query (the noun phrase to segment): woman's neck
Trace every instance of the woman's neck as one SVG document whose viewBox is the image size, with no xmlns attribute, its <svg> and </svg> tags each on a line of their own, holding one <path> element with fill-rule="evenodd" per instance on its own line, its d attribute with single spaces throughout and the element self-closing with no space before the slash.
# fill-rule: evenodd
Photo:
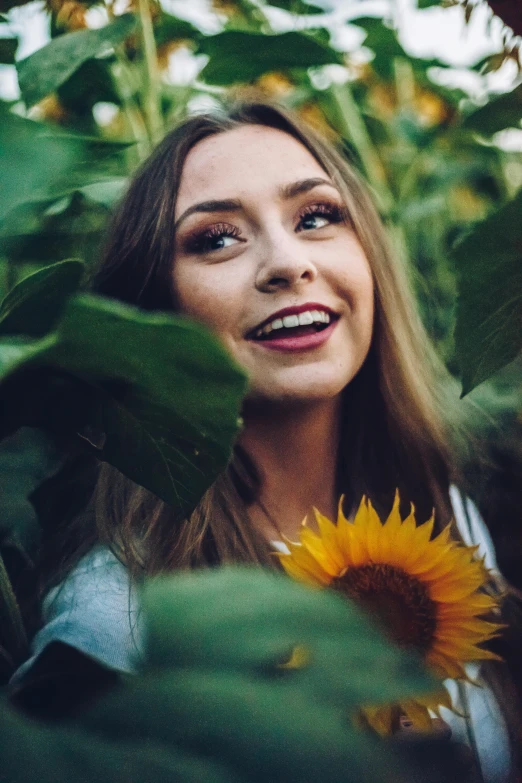
<svg viewBox="0 0 522 783">
<path fill-rule="evenodd" d="M 310 514 L 313 505 L 331 518 L 335 518 L 337 509 L 336 484 L 336 471 L 339 443 L 341 400 L 336 398 L 292 409 L 277 406 L 248 403 L 244 411 L 245 426 L 239 441 L 254 463 L 260 478 L 259 503 L 255 502 L 248 509 L 253 523 L 270 540 L 282 533 L 295 540 L 304 517 Z"/>
</svg>

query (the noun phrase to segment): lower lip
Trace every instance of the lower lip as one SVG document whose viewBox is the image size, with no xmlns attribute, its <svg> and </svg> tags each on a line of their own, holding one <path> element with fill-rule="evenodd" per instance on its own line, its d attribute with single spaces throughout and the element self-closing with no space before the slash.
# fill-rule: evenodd
<svg viewBox="0 0 522 783">
<path fill-rule="evenodd" d="M 295 337 L 288 337 L 270 340 L 271 339 L 259 340 L 252 340 L 255 344 L 267 349 L 283 352 L 295 352 L 308 351 L 324 344 L 329 338 L 336 326 L 338 321 L 331 322 L 324 330 L 312 334 Z"/>
</svg>

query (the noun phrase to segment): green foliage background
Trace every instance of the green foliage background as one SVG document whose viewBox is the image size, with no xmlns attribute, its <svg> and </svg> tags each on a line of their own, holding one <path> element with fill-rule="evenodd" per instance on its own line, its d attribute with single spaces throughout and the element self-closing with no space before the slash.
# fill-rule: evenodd
<svg viewBox="0 0 522 783">
<path fill-rule="evenodd" d="M 38 551 L 41 520 L 29 500 L 45 477 L 57 472 L 63 442 L 111 463 L 186 515 L 226 463 L 237 428 L 246 379 L 206 330 L 179 317 L 144 313 L 81 293 L 82 279 L 95 262 L 106 225 L 130 175 L 172 124 L 203 104 L 216 106 L 231 96 L 265 95 L 291 107 L 340 146 L 367 181 L 399 254 L 408 260 L 423 319 L 446 364 L 486 412 L 477 418 L 477 429 L 497 438 L 499 424 L 516 433 L 522 404 L 520 388 L 522 229 L 522 153 L 504 151 L 493 143 L 496 132 L 521 126 L 522 86 L 477 107 L 462 90 L 443 88 L 431 78 L 433 67 L 446 68 L 445 62 L 409 56 L 399 41 L 391 18 L 359 16 L 352 21 L 362 30 L 367 58 L 334 49 L 324 10 L 305 0 L 274 0 L 269 4 L 292 14 L 294 30 L 279 34 L 272 28 L 266 2 L 215 0 L 211 7 L 218 32 L 210 35 L 151 0 L 136 0 L 118 15 L 112 3 L 47 0 L 51 40 L 27 59 L 16 59 L 17 44 L 6 15 L 0 23 L 0 63 L 16 64 L 21 100 L 0 103 L 0 418 L 0 553 L 0 673 L 4 681 L 27 653 L 26 633 L 12 584 Z M 394 649 L 351 608 L 268 575 L 226 568 L 220 575 L 175 577 L 146 594 L 151 637 L 147 670 L 67 730 L 31 726 L 4 704 L 0 717 L 0 780 L 28 782 L 37 763 L 41 780 L 69 780 L 79 756 L 87 766 L 85 780 L 326 781 L 408 780 L 410 774 L 394 748 L 383 746 L 356 732 L 348 718 L 361 704 L 422 691 L 432 685 L 415 664 Z M 169 57 L 183 48 L 205 61 L 196 78 L 182 85 L 169 77 Z M 316 664 L 297 674 L 274 677 L 274 666 L 299 642 L 316 654 Z M 92 7 L 104 12 L 102 27 L 87 26 Z M 331 65 L 344 67 L 345 81 L 332 77 Z M 0 0 L 3 15 L 19 3 Z M 32 748 L 29 758 L 20 754 L 21 745 Z M 270 621 L 261 608 L 271 605 Z M 364 677 L 373 659 L 372 678 Z"/>
</svg>

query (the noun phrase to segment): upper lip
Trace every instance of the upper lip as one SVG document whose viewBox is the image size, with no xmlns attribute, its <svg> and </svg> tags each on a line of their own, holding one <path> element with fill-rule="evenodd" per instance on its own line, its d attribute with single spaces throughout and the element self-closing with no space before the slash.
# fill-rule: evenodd
<svg viewBox="0 0 522 783">
<path fill-rule="evenodd" d="M 337 315 L 329 306 L 315 302 L 309 302 L 301 305 L 286 307 L 275 312 L 259 323 L 248 332 L 247 336 L 253 336 L 257 331 L 273 321 L 277 319 L 281 319 L 286 316 L 298 314 L 308 311 L 319 310 L 335 316 Z"/>
</svg>

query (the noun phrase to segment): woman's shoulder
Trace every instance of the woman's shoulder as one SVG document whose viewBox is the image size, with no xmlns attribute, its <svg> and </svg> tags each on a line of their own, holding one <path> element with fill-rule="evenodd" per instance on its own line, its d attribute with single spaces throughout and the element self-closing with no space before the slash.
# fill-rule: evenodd
<svg viewBox="0 0 522 783">
<path fill-rule="evenodd" d="M 137 588 L 131 581 L 128 571 L 109 548 L 103 545 L 97 545 L 83 557 L 60 584 L 49 591 L 42 604 L 43 624 L 32 640 L 31 656 L 17 671 L 12 679 L 13 684 L 20 681 L 27 673 L 44 650 L 53 642 L 62 642 L 92 658 L 108 668 L 124 672 L 134 672 L 142 656 L 142 634 Z"/>
<path fill-rule="evenodd" d="M 449 492 L 456 525 L 464 543 L 469 546 L 478 546 L 478 556 L 484 558 L 485 566 L 498 575 L 498 568 L 494 545 L 488 529 L 479 511 L 473 501 L 459 490 L 456 485 L 451 485 Z"/>
</svg>

